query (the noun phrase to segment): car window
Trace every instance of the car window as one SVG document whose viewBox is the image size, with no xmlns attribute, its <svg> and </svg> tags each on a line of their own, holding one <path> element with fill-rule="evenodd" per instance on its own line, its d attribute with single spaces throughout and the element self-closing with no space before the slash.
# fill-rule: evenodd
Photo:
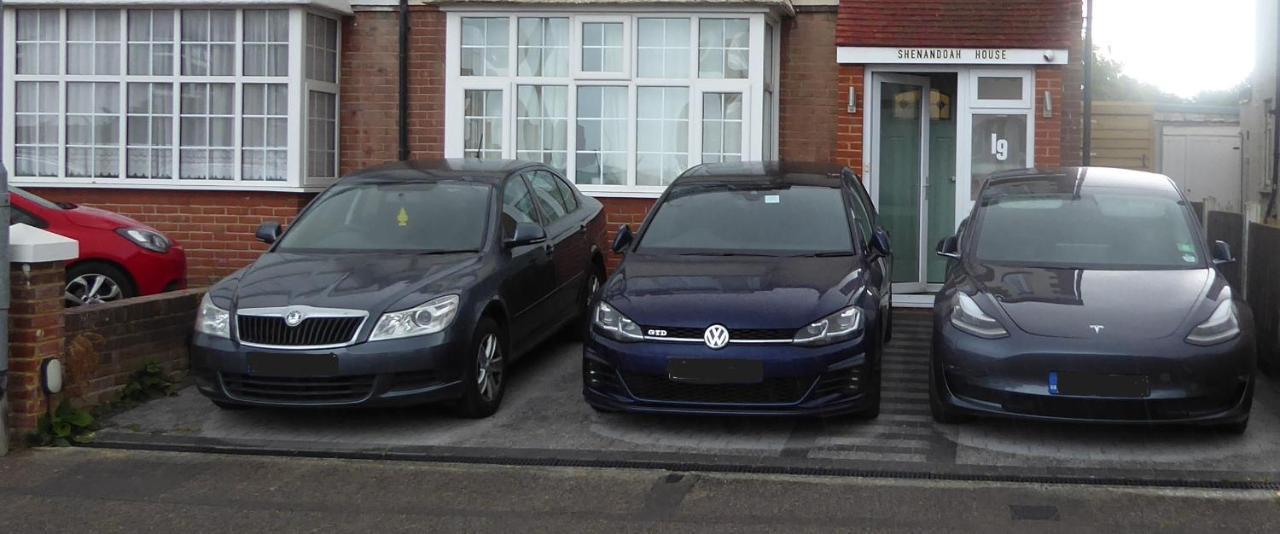
<svg viewBox="0 0 1280 534">
<path fill-rule="evenodd" d="M 47 223 L 31 214 L 15 206 L 11 206 L 10 211 L 10 225 L 22 223 L 37 228 L 45 228 Z"/>
<path fill-rule="evenodd" d="M 566 205 L 556 184 L 557 180 L 554 176 L 544 171 L 537 171 L 528 173 L 527 177 L 532 187 L 533 193 L 544 218 L 544 224 L 549 225 L 561 219 L 570 211 Z"/>
<path fill-rule="evenodd" d="M 276 251 L 327 252 L 430 252 L 473 251 L 481 249 L 490 208 L 491 186 L 470 182 L 441 181 L 437 182 L 359 182 L 334 186 L 315 201 L 281 239 Z"/>
<path fill-rule="evenodd" d="M 873 227 L 871 213 L 869 208 L 859 196 L 855 194 L 852 204 L 855 218 L 855 222 L 861 234 L 861 237 L 864 243 L 869 243 L 873 233 Z"/>
<path fill-rule="evenodd" d="M 578 201 L 575 193 L 571 186 L 563 179 L 558 177 L 553 177 L 555 182 L 567 209 L 567 211 L 571 213 L 577 210 L 578 206 Z"/>
<path fill-rule="evenodd" d="M 725 184 L 689 184 L 671 189 L 657 207 L 641 238 L 637 250 L 641 252 L 683 254 L 713 254 L 808 255 L 822 253 L 854 253 L 848 217 L 849 212 L 839 188 L 811 186 L 776 186 L 748 187 Z"/>
<path fill-rule="evenodd" d="M 972 238 L 979 261 L 987 262 L 1051 267 L 1109 269 L 1185 269 L 1204 268 L 1205 257 L 1194 229 L 1196 222 L 1175 196 L 1152 196 L 1146 193 L 1114 190 L 1065 194 L 1038 194 L 1006 195 L 983 201 Z"/>
<path fill-rule="evenodd" d="M 516 225 L 520 223 L 531 223 L 538 224 L 538 218 L 533 198 L 523 178 L 516 176 L 508 179 L 505 184 L 503 194 L 502 220 L 504 236 L 509 236 L 513 234 Z"/>
</svg>

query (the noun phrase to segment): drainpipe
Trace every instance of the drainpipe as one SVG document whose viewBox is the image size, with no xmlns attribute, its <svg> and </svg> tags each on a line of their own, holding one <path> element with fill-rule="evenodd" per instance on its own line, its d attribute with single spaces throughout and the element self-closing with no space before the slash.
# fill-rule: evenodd
<svg viewBox="0 0 1280 534">
<path fill-rule="evenodd" d="M 399 141 L 398 160 L 403 161 L 408 160 L 410 155 L 409 146 L 408 99 L 409 57 L 408 53 L 409 41 L 409 9 L 408 0 L 400 0 L 399 7 L 399 99 L 398 107 L 399 121 Z"/>
<path fill-rule="evenodd" d="M 1276 209 L 1277 193 L 1280 188 L 1280 53 L 1276 53 L 1276 63 L 1275 70 L 1272 74 L 1275 87 L 1275 96 L 1272 100 L 1272 109 L 1267 111 L 1273 114 L 1272 128 L 1273 146 L 1272 184 L 1270 200 L 1263 221 L 1268 221 Z M 1277 8 L 1277 27 L 1280 28 L 1280 8 Z M 1280 44 L 1280 35 L 1277 35 L 1278 42 Z"/>
<path fill-rule="evenodd" d="M 1094 60 L 1092 27 L 1093 9 L 1093 0 L 1086 0 L 1085 39 L 1083 85 L 1083 114 L 1082 137 L 1082 165 L 1087 166 L 1091 165 L 1092 101 L 1092 67 Z"/>
<path fill-rule="evenodd" d="M 4 164 L 0 161 L 0 216 L 6 228 L 0 232 L 0 267 L 4 268 L 0 276 L 0 456 L 7 455 L 9 442 L 8 422 L 9 405 L 7 401 L 7 378 L 9 347 L 8 320 L 10 303 L 9 252 L 9 233 L 8 229 L 9 211 L 8 175 Z M 0 25 L 0 43 L 4 43 L 3 25 Z M 3 54 L 0 54 L 0 72 L 4 72 Z M 0 83 L 0 102 L 3 102 L 3 88 L 4 84 Z M 0 14 L 3 13 L 3 0 L 0 0 Z"/>
</svg>

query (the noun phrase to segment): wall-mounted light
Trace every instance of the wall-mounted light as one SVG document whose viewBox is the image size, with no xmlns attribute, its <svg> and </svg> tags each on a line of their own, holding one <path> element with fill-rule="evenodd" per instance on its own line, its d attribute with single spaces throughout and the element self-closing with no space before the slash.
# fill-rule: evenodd
<svg viewBox="0 0 1280 534">
<path fill-rule="evenodd" d="M 63 387 L 64 377 L 62 362 L 55 358 L 50 358 L 43 361 L 41 365 L 41 385 L 43 390 L 48 394 L 56 394 L 62 391 Z"/>
<path fill-rule="evenodd" d="M 1043 112 L 1042 114 L 1044 118 L 1050 118 L 1053 116 L 1052 105 L 1052 100 L 1050 91 L 1046 90 L 1043 92 L 1044 97 L 1044 101 Z"/>
<path fill-rule="evenodd" d="M 854 86 L 850 86 L 848 93 L 848 100 L 847 111 L 850 113 L 856 113 L 857 109 L 856 100 L 856 91 Z"/>
</svg>

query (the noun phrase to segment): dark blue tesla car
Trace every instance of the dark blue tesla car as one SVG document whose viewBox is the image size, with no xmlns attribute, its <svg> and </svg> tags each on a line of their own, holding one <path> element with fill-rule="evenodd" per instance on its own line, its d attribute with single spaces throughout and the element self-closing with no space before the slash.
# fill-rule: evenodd
<svg viewBox="0 0 1280 534">
<path fill-rule="evenodd" d="M 939 242 L 938 253 L 952 259 L 945 284 L 935 303 L 930 396 L 933 418 L 946 424 L 977 415 L 1043 420 L 1125 423 L 1173 423 L 1217 426 L 1235 432 L 1246 431 L 1253 393 L 1256 355 L 1251 314 L 1216 266 L 1233 260 L 1226 242 L 1208 242 L 1185 197 L 1167 176 L 1108 168 L 1071 168 L 1051 171 L 1021 170 L 990 177 L 980 192 L 977 204 L 957 235 Z"/>
<path fill-rule="evenodd" d="M 626 254 L 619 269 L 606 283 L 595 303 L 584 352 L 584 399 L 596 410 L 653 413 L 761 415 L 832 415 L 854 413 L 875 418 L 880 405 L 880 353 L 890 330 L 889 242 L 865 190 L 851 170 L 826 165 L 773 163 L 707 164 L 689 169 L 668 187 L 637 234 L 620 227 L 613 250 Z"/>
</svg>

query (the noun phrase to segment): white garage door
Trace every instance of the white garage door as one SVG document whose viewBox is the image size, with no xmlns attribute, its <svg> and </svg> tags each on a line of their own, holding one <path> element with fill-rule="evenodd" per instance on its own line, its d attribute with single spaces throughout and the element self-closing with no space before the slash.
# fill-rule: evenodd
<svg viewBox="0 0 1280 534">
<path fill-rule="evenodd" d="M 1188 199 L 1194 202 L 1206 202 L 1214 209 L 1222 211 L 1239 211 L 1241 204 L 1240 190 L 1241 168 L 1240 152 L 1241 140 L 1239 126 L 1198 126 L 1194 127 L 1165 127 L 1162 132 L 1161 172 L 1169 176 L 1182 188 Z"/>
</svg>

